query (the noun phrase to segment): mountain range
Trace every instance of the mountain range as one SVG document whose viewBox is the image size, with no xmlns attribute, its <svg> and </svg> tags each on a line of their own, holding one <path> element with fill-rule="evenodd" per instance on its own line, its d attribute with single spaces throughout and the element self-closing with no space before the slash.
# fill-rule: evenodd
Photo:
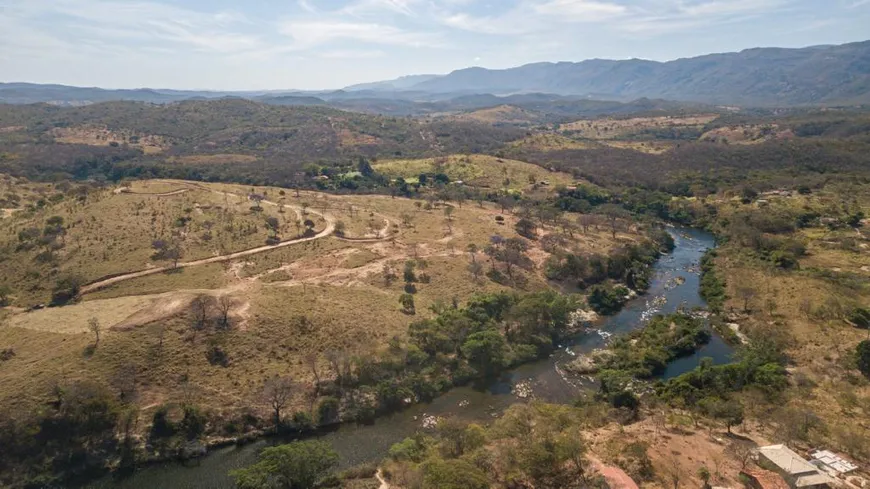
<svg viewBox="0 0 870 489">
<path fill-rule="evenodd" d="M 497 70 L 475 67 L 455 71 L 445 75 L 411 75 L 392 80 L 354 85 L 338 91 L 263 91 L 229 92 L 152 89 L 115 90 L 21 83 L 0 83 L 0 102 L 18 104 L 46 102 L 61 105 L 79 105 L 112 100 L 129 100 L 156 103 L 169 103 L 185 100 L 236 97 L 283 105 L 327 105 L 339 108 L 396 115 L 414 115 L 479 108 L 485 99 L 490 106 L 508 103 L 511 97 L 534 97 L 551 102 L 587 100 L 632 101 L 639 99 L 656 99 L 683 102 L 751 107 L 769 107 L 870 104 L 870 41 L 833 46 L 816 46 L 796 49 L 774 48 L 754 48 L 735 53 L 714 54 L 665 62 L 642 60 L 609 60 L 595 59 L 578 62 L 536 63 L 513 68 Z"/>
</svg>

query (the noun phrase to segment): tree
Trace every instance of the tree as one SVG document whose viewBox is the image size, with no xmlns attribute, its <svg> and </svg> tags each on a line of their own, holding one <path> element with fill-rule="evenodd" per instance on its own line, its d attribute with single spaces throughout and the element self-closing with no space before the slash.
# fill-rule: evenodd
<svg viewBox="0 0 870 489">
<path fill-rule="evenodd" d="M 270 216 L 265 219 L 266 227 L 273 235 L 277 234 L 280 228 L 280 224 L 279 219 L 273 216 Z"/>
<path fill-rule="evenodd" d="M 315 396 L 319 393 L 320 383 L 320 378 L 318 368 L 318 356 L 316 352 L 309 352 L 303 358 L 304 362 L 312 372 L 315 379 Z"/>
<path fill-rule="evenodd" d="M 400 296 L 399 302 L 402 306 L 402 312 L 409 315 L 415 315 L 415 309 L 414 298 L 412 294 L 406 293 Z"/>
<path fill-rule="evenodd" d="M 589 228 L 594 225 L 598 226 L 597 225 L 597 216 L 590 214 L 581 214 L 577 219 L 577 223 L 583 230 L 583 234 L 588 234 Z"/>
<path fill-rule="evenodd" d="M 505 339 L 498 331 L 492 330 L 488 330 L 470 334 L 460 350 L 474 368 L 483 375 L 490 377 L 496 374 L 509 364 L 509 357 L 510 349 Z"/>
<path fill-rule="evenodd" d="M 193 338 L 195 339 L 197 333 L 203 330 L 207 327 L 212 303 L 212 298 L 205 295 L 196 296 L 191 303 L 191 309 L 192 319 L 190 327 L 194 334 Z"/>
<path fill-rule="evenodd" d="M 173 262 L 173 268 L 177 268 L 178 262 L 183 256 L 183 252 L 180 243 L 175 240 L 168 242 L 163 239 L 152 241 L 152 247 L 155 251 L 150 258 L 155 261 L 164 260 L 169 260 Z"/>
<path fill-rule="evenodd" d="M 742 299 L 743 303 L 743 310 L 746 314 L 750 312 L 749 304 L 751 300 L 755 297 L 756 293 L 755 289 L 748 287 L 740 287 L 737 291 L 738 296 Z"/>
<path fill-rule="evenodd" d="M 474 261 L 469 264 L 467 268 L 469 272 L 472 276 L 475 281 L 478 281 L 483 274 L 484 268 L 482 264 L 478 262 Z"/>
<path fill-rule="evenodd" d="M 12 290 L 9 286 L 4 284 L 0 284 L 0 307 L 4 307 L 10 304 L 10 295 L 12 294 Z"/>
<path fill-rule="evenodd" d="M 219 328 L 226 330 L 230 328 L 230 314 L 233 303 L 231 298 L 227 295 L 222 295 L 217 300 L 216 306 L 218 310 L 218 324 Z"/>
<path fill-rule="evenodd" d="M 94 334 L 95 340 L 94 347 L 97 347 L 99 343 L 102 329 L 98 319 L 95 317 L 93 317 L 88 320 L 88 328 L 90 332 Z"/>
<path fill-rule="evenodd" d="M 344 235 L 346 231 L 346 224 L 342 221 L 337 221 L 335 224 L 334 233 L 338 236 L 344 236 Z"/>
<path fill-rule="evenodd" d="M 255 205 L 250 209 L 254 210 L 256 212 L 262 211 L 262 207 L 261 204 L 264 199 L 265 201 L 265 196 L 255 193 L 249 194 L 249 199 L 254 202 Z"/>
<path fill-rule="evenodd" d="M 868 378 L 870 378 L 870 340 L 864 340 L 856 346 L 857 368 Z"/>
<path fill-rule="evenodd" d="M 739 401 L 730 399 L 725 401 L 715 398 L 709 398 L 701 401 L 701 407 L 709 415 L 722 421 L 726 425 L 729 435 L 732 427 L 742 423 L 744 418 L 744 411 L 743 406 Z"/>
<path fill-rule="evenodd" d="M 397 278 L 396 273 L 392 266 L 388 263 L 384 263 L 382 270 L 382 272 L 384 279 L 385 286 L 389 287 L 396 278 Z"/>
<path fill-rule="evenodd" d="M 600 214 L 606 219 L 611 229 L 613 239 L 615 240 L 619 221 L 628 217 L 628 212 L 621 207 L 615 204 L 604 204 L 599 209 Z"/>
<path fill-rule="evenodd" d="M 505 264 L 506 271 L 509 277 L 513 280 L 513 267 L 522 265 L 526 259 L 526 252 L 528 248 L 526 242 L 518 238 L 509 238 L 502 243 L 500 247 L 496 245 L 492 253 L 494 259 Z"/>
<path fill-rule="evenodd" d="M 706 466 L 701 466 L 698 470 L 698 477 L 702 480 L 704 489 L 710 488 L 709 482 L 711 478 L 711 474 L 709 470 Z"/>
<path fill-rule="evenodd" d="M 467 245 L 466 250 L 469 253 L 472 263 L 476 263 L 476 255 L 479 251 L 479 247 L 475 244 L 471 243 Z"/>
<path fill-rule="evenodd" d="M 490 487 L 486 474 L 480 469 L 467 461 L 460 459 L 451 459 L 443 460 L 437 459 L 423 463 L 423 489 L 486 489 Z"/>
<path fill-rule="evenodd" d="M 508 212 L 512 211 L 516 204 L 516 200 L 512 197 L 508 196 L 505 196 L 498 199 L 498 204 L 500 208 L 502 213 Z"/>
<path fill-rule="evenodd" d="M 74 300 L 78 297 L 81 285 L 81 280 L 78 276 L 72 275 L 64 275 L 57 280 L 52 292 L 52 305 L 64 305 Z"/>
<path fill-rule="evenodd" d="M 279 431 L 282 424 L 281 417 L 282 410 L 286 407 L 292 397 L 293 383 L 289 377 L 275 377 L 267 381 L 264 386 L 263 393 L 264 398 L 272 410 L 273 414 L 276 431 Z"/>
<path fill-rule="evenodd" d="M 515 226 L 515 230 L 519 235 L 529 239 L 536 239 L 537 227 L 534 222 L 529 219 L 523 218 L 518 221 Z"/>
<path fill-rule="evenodd" d="M 298 441 L 289 444 L 266 448 L 261 452 L 257 463 L 249 467 L 231 472 L 239 489 L 314 489 L 319 482 L 327 477 L 338 462 L 338 454 L 332 449 L 328 443 L 321 441 Z"/>
</svg>

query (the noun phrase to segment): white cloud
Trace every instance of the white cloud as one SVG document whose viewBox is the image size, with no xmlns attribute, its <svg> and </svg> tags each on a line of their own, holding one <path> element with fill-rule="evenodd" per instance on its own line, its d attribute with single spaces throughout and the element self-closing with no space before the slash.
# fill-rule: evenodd
<svg viewBox="0 0 870 489">
<path fill-rule="evenodd" d="M 411 16 L 417 15 L 413 7 L 422 3 L 418 0 L 358 0 L 350 4 L 339 10 L 339 13 L 343 14 L 358 15 L 368 13 L 377 13 L 385 11 L 402 14 L 402 15 Z"/>
<path fill-rule="evenodd" d="M 318 56 L 330 59 L 368 59 L 381 58 L 387 55 L 383 50 L 366 50 L 348 49 L 346 50 L 331 50 L 318 53 Z"/>
<path fill-rule="evenodd" d="M 217 53 L 231 53 L 254 49 L 262 45 L 259 37 L 233 28 L 251 23 L 245 16 L 237 12 L 225 11 L 206 13 L 167 5 L 162 3 L 137 1 L 125 2 L 106 0 L 29 0 L 4 10 L 2 17 L 27 29 L 60 42 L 80 44 L 130 41 L 129 49 L 135 49 L 148 43 L 173 46 Z"/>
<path fill-rule="evenodd" d="M 292 38 L 295 42 L 294 49 L 305 49 L 331 43 L 336 41 L 347 40 L 375 44 L 418 47 L 431 47 L 440 45 L 438 38 L 431 34 L 406 31 L 394 26 L 371 23 L 364 23 L 327 20 L 323 21 L 289 21 L 282 23 L 279 29 L 281 33 Z"/>
<path fill-rule="evenodd" d="M 538 13 L 547 15 L 564 21 L 585 22 L 594 22 L 621 16 L 627 12 L 628 8 L 619 4 L 585 0 L 552 0 L 545 3 L 533 6 L 533 9 Z"/>
</svg>

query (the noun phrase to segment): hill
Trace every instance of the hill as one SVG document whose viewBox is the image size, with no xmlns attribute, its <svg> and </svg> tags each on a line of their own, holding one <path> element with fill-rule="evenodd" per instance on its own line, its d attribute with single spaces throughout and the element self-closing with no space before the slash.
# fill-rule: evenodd
<svg viewBox="0 0 870 489">
<path fill-rule="evenodd" d="M 799 49 L 757 48 L 734 53 L 716 54 L 665 62 L 634 59 L 621 61 L 596 59 L 579 62 L 538 63 L 502 70 L 491 70 L 477 67 L 464 69 L 414 85 L 411 90 L 445 93 L 465 92 L 503 94 L 534 91 L 566 95 L 584 95 L 607 99 L 628 100 L 643 97 L 721 104 L 756 106 L 778 106 L 816 104 L 857 104 L 870 102 L 870 41 L 836 46 L 818 46 Z"/>
</svg>

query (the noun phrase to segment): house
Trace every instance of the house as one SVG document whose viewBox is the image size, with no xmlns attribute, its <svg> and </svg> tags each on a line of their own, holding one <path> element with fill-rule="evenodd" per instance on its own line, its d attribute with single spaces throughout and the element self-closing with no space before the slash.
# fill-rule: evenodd
<svg viewBox="0 0 870 489">
<path fill-rule="evenodd" d="M 814 464 L 819 466 L 828 473 L 832 475 L 837 476 L 851 472 L 858 468 L 856 465 L 829 451 L 825 450 L 816 450 L 810 454 Z"/>
<path fill-rule="evenodd" d="M 785 481 L 779 474 L 756 467 L 744 469 L 740 474 L 745 477 L 749 482 L 748 486 L 754 489 L 791 489 Z"/>
<path fill-rule="evenodd" d="M 774 471 L 780 475 L 792 489 L 805 489 L 828 488 L 834 486 L 834 480 L 802 457 L 784 445 L 772 445 L 757 449 L 759 457 L 758 463 L 762 467 Z"/>
</svg>

